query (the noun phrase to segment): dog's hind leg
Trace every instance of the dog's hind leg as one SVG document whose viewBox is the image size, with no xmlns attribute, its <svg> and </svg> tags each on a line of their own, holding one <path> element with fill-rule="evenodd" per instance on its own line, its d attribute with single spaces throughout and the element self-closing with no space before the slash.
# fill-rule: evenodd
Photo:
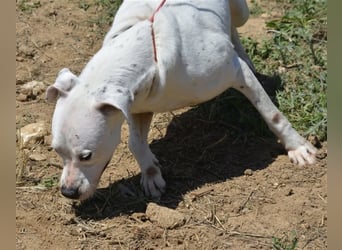
<svg viewBox="0 0 342 250">
<path fill-rule="evenodd" d="M 161 173 L 158 161 L 150 149 L 147 140 L 149 129 L 153 115 L 153 113 L 144 113 L 142 114 L 132 114 L 132 118 L 129 124 L 129 129 L 130 133 L 129 138 L 129 148 L 132 153 L 137 161 L 141 170 L 141 184 L 143 188 L 146 195 L 153 198 L 159 198 L 164 191 L 166 185 Z"/>
<path fill-rule="evenodd" d="M 276 134 L 283 144 L 288 152 L 288 155 L 291 161 L 300 165 L 305 165 L 306 163 L 313 164 L 315 161 L 316 148 L 312 146 L 310 142 L 306 141 L 291 125 L 287 119 L 277 108 L 272 102 L 259 82 L 244 60 L 236 56 L 234 59 L 235 66 L 239 67 L 237 75 L 237 80 L 233 86 L 236 89 L 245 95 L 252 103 L 262 116 L 270 129 Z"/>
</svg>

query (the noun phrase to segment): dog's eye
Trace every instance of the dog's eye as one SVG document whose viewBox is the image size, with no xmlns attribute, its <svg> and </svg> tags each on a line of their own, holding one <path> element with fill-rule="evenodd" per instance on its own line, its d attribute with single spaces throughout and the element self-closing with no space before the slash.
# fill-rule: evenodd
<svg viewBox="0 0 342 250">
<path fill-rule="evenodd" d="M 87 161 L 91 159 L 92 154 L 89 150 L 88 152 L 84 152 L 79 155 L 79 160 L 82 161 Z"/>
</svg>

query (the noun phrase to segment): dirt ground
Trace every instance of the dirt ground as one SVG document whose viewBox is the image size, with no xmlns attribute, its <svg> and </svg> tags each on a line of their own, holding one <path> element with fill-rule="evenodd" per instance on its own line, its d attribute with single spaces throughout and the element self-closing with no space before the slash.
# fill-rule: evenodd
<svg viewBox="0 0 342 250">
<path fill-rule="evenodd" d="M 154 116 L 150 136 L 151 148 L 163 166 L 163 174 L 168 184 L 166 193 L 157 204 L 178 211 L 185 221 L 176 227 L 167 227 L 145 213 L 147 205 L 151 202 L 143 196 L 139 186 L 139 169 L 127 146 L 127 127 L 123 128 L 122 140 L 101 180 L 100 186 L 94 198 L 82 203 L 66 199 L 61 195 L 57 185 L 62 166 L 61 161 L 49 145 L 49 136 L 45 137 L 45 141 L 25 151 L 17 149 L 17 172 L 20 165 L 20 172 L 17 176 L 16 201 L 16 249 L 288 249 L 296 240 L 298 249 L 327 249 L 327 143 L 322 141 L 318 156 L 318 163 L 312 166 L 299 167 L 290 163 L 282 146 L 273 138 L 250 137 L 246 140 L 232 140 L 229 131 L 229 126 L 202 120 L 195 107 Z M 16 57 L 17 113 L 16 121 L 18 129 L 28 124 L 41 121 L 50 128 L 54 105 L 44 102 L 44 93 L 24 98 L 20 97 L 22 84 L 35 80 L 43 82 L 45 86 L 52 84 L 58 71 L 66 66 L 78 74 L 89 59 L 100 48 L 103 38 L 100 27 L 91 21 L 103 10 L 92 4 L 87 10 L 80 8 L 85 1 L 66 1 L 34 0 L 24 2 L 31 11 L 23 8 L 17 0 L 17 53 Z M 280 13 L 270 9 L 271 14 L 253 18 L 240 31 L 242 35 L 256 37 L 265 36 L 264 20 Z M 23 157 L 34 153 L 46 156 L 45 160 L 32 160 Z M 19 164 L 25 158 L 25 165 Z"/>
</svg>

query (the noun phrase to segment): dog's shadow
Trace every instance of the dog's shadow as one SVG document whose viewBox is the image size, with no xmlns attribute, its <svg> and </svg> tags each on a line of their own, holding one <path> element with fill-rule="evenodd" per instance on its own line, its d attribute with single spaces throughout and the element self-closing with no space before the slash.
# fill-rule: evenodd
<svg viewBox="0 0 342 250">
<path fill-rule="evenodd" d="M 178 116 L 174 117 L 168 127 L 164 138 L 153 141 L 150 146 L 162 166 L 163 176 L 167 184 L 166 192 L 157 203 L 174 209 L 183 199 L 184 194 L 206 184 L 221 182 L 243 175 L 246 169 L 259 170 L 266 167 L 280 154 L 287 153 L 268 130 L 260 115 L 242 95 L 232 90 L 228 91 L 211 101 L 200 105 Z M 145 212 L 147 203 L 151 201 L 144 196 L 139 185 L 140 175 L 136 175 L 113 183 L 106 188 L 98 189 L 92 198 L 80 204 L 74 205 L 75 214 L 83 218 L 98 219 L 109 218 L 123 214 L 128 215 L 139 212 Z M 279 77 L 267 77 L 263 75 L 260 80 L 267 91 L 273 97 L 276 90 L 275 85 L 281 86 Z M 275 89 L 267 89 L 265 82 Z M 277 81 L 271 85 L 270 81 Z"/>
</svg>

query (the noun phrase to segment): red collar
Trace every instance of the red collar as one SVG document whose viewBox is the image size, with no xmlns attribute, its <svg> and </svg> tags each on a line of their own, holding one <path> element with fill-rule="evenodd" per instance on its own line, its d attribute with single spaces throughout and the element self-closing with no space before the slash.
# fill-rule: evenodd
<svg viewBox="0 0 342 250">
<path fill-rule="evenodd" d="M 153 26 L 152 24 L 152 40 L 153 46 L 154 58 L 155 62 L 159 61 L 157 59 L 157 53 L 156 49 L 155 36 Z M 153 24 L 154 22 L 154 18 L 156 13 L 159 11 L 166 1 L 167 0 L 162 0 L 160 4 L 157 9 L 156 9 L 152 15 L 148 20 Z"/>
</svg>

